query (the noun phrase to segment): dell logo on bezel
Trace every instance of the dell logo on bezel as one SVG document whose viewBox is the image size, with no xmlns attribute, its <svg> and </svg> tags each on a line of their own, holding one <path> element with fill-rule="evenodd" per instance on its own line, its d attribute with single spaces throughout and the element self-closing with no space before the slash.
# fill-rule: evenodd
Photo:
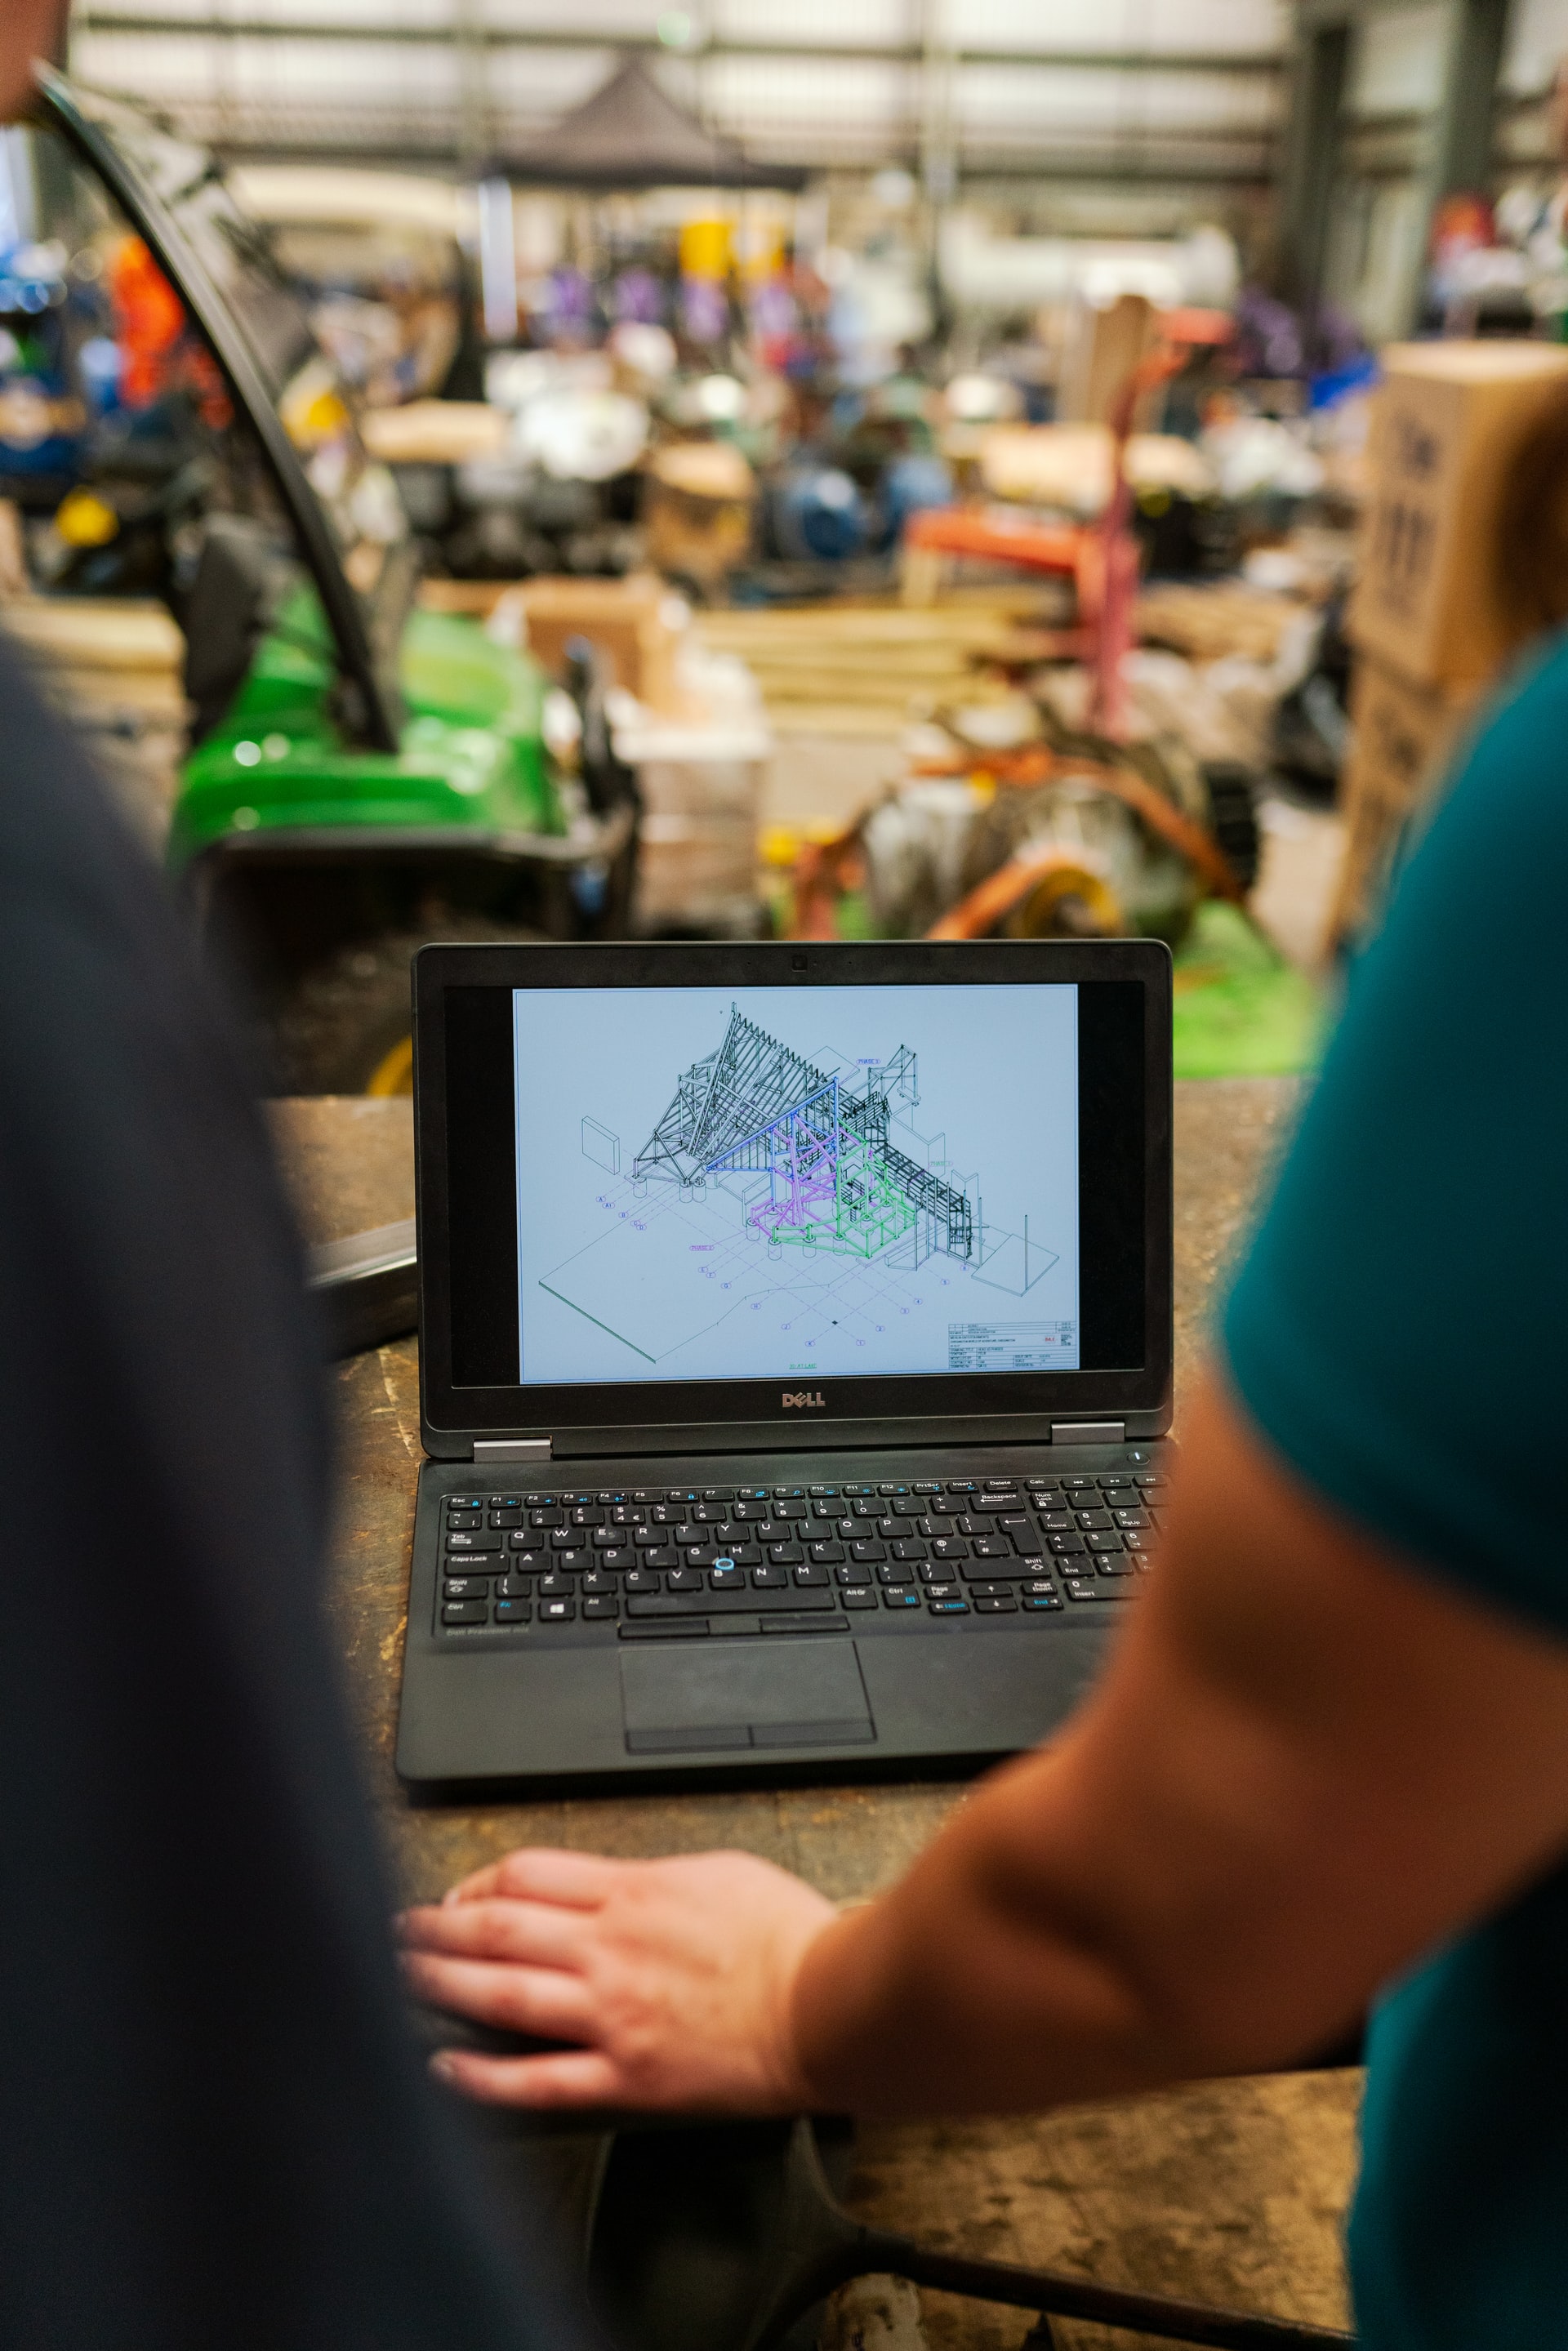
<svg viewBox="0 0 1568 2351">
<path fill-rule="evenodd" d="M 825 1399 L 821 1392 L 787 1392 L 782 1395 L 782 1404 L 785 1408 L 826 1408 Z"/>
</svg>

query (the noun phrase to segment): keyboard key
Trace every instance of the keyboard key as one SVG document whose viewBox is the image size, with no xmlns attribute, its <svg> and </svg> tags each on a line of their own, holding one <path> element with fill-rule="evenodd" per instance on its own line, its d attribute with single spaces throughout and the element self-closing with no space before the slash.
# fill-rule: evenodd
<svg viewBox="0 0 1568 2351">
<path fill-rule="evenodd" d="M 939 1495 L 943 1490 L 941 1485 L 937 1483 L 915 1481 L 913 1487 L 914 1493 L 918 1496 Z"/>
<path fill-rule="evenodd" d="M 879 1496 L 887 1497 L 906 1495 L 911 1491 L 907 1486 L 897 1483 L 880 1483 L 877 1489 Z"/>
<path fill-rule="evenodd" d="M 894 1609 L 919 1609 L 921 1603 L 921 1596 L 915 1590 L 900 1587 L 883 1589 L 882 1595 L 883 1605 Z"/>
<path fill-rule="evenodd" d="M 835 1539 L 812 1542 L 810 1546 L 810 1560 L 816 1563 L 825 1565 L 842 1563 L 847 1556 L 843 1545 Z"/>
<path fill-rule="evenodd" d="M 493 1529 L 509 1529 L 521 1526 L 523 1522 L 523 1514 L 520 1510 L 497 1510 L 490 1513 L 488 1522 Z"/>
<path fill-rule="evenodd" d="M 481 1577 L 457 1577 L 445 1580 L 443 1596 L 448 1603 L 489 1598 L 489 1588 L 487 1579 Z"/>
<path fill-rule="evenodd" d="M 852 1559 L 858 1563 L 879 1562 L 886 1558 L 886 1549 L 881 1541 L 856 1541 L 850 1546 Z"/>
<path fill-rule="evenodd" d="M 831 1586 L 832 1579 L 828 1566 L 811 1563 L 797 1565 L 790 1572 L 794 1583 L 800 1586 L 814 1588 Z"/>
<path fill-rule="evenodd" d="M 687 1567 L 669 1571 L 664 1577 L 664 1590 L 671 1593 L 700 1593 L 706 1589 L 706 1578 L 702 1571 Z"/>
<path fill-rule="evenodd" d="M 970 1511 L 960 1515 L 956 1522 L 958 1533 L 966 1538 L 982 1535 L 990 1535 L 993 1531 L 992 1520 L 988 1516 Z"/>
<path fill-rule="evenodd" d="M 458 1510 L 448 1506 L 446 1522 L 449 1529 L 472 1529 L 480 1527 L 484 1524 L 483 1513 L 478 1510 Z"/>
<path fill-rule="evenodd" d="M 1120 1552 L 1124 1547 L 1122 1535 L 1118 1532 L 1094 1531 L 1087 1536 L 1088 1548 L 1093 1552 Z"/>
<path fill-rule="evenodd" d="M 733 1489 L 712 1488 L 704 1489 L 704 1502 L 716 1502 L 727 1503 L 735 1499 L 737 1491 Z"/>
<path fill-rule="evenodd" d="M 532 1622 L 533 1611 L 531 1604 L 526 1600 L 505 1599 L 497 1602 L 494 1611 L 495 1622 L 498 1625 L 524 1625 Z"/>
<path fill-rule="evenodd" d="M 680 1564 L 679 1555 L 674 1546 L 666 1544 L 650 1548 L 639 1553 L 641 1566 L 647 1570 L 664 1570 L 675 1568 Z"/>
<path fill-rule="evenodd" d="M 1077 1533 L 1063 1533 L 1052 1532 L 1048 1538 L 1048 1548 L 1053 1555 L 1062 1555 L 1082 1553 L 1086 1547 L 1084 1538 Z"/>
<path fill-rule="evenodd" d="M 646 1567 L 631 1572 L 626 1575 L 624 1587 L 627 1593 L 646 1595 L 657 1593 L 661 1587 L 661 1576 Z"/>
<path fill-rule="evenodd" d="M 639 1556 L 630 1546 L 622 1544 L 608 1547 L 591 1554 L 596 1567 L 608 1572 L 616 1572 L 632 1567 Z"/>
<path fill-rule="evenodd" d="M 1028 1578 L 1020 1587 L 1025 1597 L 1037 1597 L 1054 1594 L 1054 1585 L 1047 1577 L 1040 1576 Z"/>
<path fill-rule="evenodd" d="M 945 1489 L 948 1495 L 960 1496 L 972 1494 L 977 1490 L 974 1481 L 960 1480 L 947 1482 Z"/>
<path fill-rule="evenodd" d="M 1043 1594 L 1026 1592 L 1019 1604 L 1025 1613 L 1035 1612 L 1063 1611 L 1064 1602 L 1055 1593 Z"/>
<path fill-rule="evenodd" d="M 573 1576 L 552 1573 L 539 1577 L 537 1587 L 538 1597 L 544 1598 L 575 1596 L 576 1582 Z"/>
<path fill-rule="evenodd" d="M 1006 1583 L 994 1582 L 971 1582 L 967 1587 L 968 1596 L 977 1603 L 982 1600 L 1011 1599 L 1011 1587 Z"/>
<path fill-rule="evenodd" d="M 495 1596 L 498 1599 L 517 1600 L 532 1600 L 535 1589 L 533 1579 L 508 1575 L 498 1579 L 495 1586 Z"/>
<path fill-rule="evenodd" d="M 991 1561 L 1006 1560 L 1013 1556 L 1011 1541 L 1004 1535 L 975 1537 L 970 1546 L 973 1558 Z"/>
<path fill-rule="evenodd" d="M 968 1558 L 968 1546 L 966 1541 L 958 1537 L 931 1539 L 930 1549 L 933 1557 L 944 1561 L 954 1561 Z"/>
<path fill-rule="evenodd" d="M 914 1566 L 895 1562 L 877 1565 L 876 1573 L 878 1582 L 884 1585 L 913 1585 L 915 1578 Z"/>
<path fill-rule="evenodd" d="M 708 1573 L 708 1587 L 715 1592 L 745 1588 L 745 1572 L 730 1562 L 721 1566 L 716 1565 Z"/>
<path fill-rule="evenodd" d="M 542 1623 L 557 1623 L 573 1621 L 576 1616 L 576 1602 L 569 1599 L 550 1599 L 540 1601 L 538 1611 L 538 1620 Z"/>
<path fill-rule="evenodd" d="M 613 1597 L 596 1596 L 584 1599 L 581 1613 L 585 1620 L 612 1620 L 617 1617 L 619 1613 L 618 1600 Z"/>
<path fill-rule="evenodd" d="M 448 1552 L 485 1552 L 500 1551 L 503 1541 L 501 1533 L 494 1531 L 464 1528 L 454 1531 L 449 1528 L 445 1539 Z"/>
<path fill-rule="evenodd" d="M 1113 1523 L 1110 1512 L 1103 1509 L 1080 1509 L 1076 1513 L 1078 1528 L 1083 1531 L 1109 1529 Z"/>
<path fill-rule="evenodd" d="M 1124 1552 L 1113 1556 L 1101 1555 L 1096 1557 L 1094 1563 L 1097 1573 L 1101 1575 L 1132 1575 L 1134 1572 L 1132 1562 Z"/>
<path fill-rule="evenodd" d="M 827 1498 L 835 1497 L 839 1491 L 838 1488 L 826 1485 L 815 1484 L 809 1487 L 809 1493 L 811 1498 Z"/>
<path fill-rule="evenodd" d="M 897 1561 L 924 1561 L 927 1556 L 926 1545 L 923 1540 L 897 1540 L 891 1545 L 892 1556 Z"/>
<path fill-rule="evenodd" d="M 872 1568 L 851 1563 L 832 1570 L 837 1584 L 841 1588 L 869 1586 L 873 1581 Z"/>
<path fill-rule="evenodd" d="M 584 1598 L 594 1597 L 613 1596 L 618 1591 L 618 1578 L 610 1573 L 593 1572 L 584 1575 L 580 1581 L 580 1590 Z"/>
<path fill-rule="evenodd" d="M 985 1614 L 1016 1613 L 1017 1603 L 1009 1593 L 995 1596 L 983 1597 L 971 1593 L 976 1613 Z"/>
<path fill-rule="evenodd" d="M 912 1495 L 896 1499 L 893 1506 L 893 1515 L 899 1520 L 916 1519 L 924 1515 L 925 1504 L 919 1498 Z"/>
<path fill-rule="evenodd" d="M 969 1613 L 967 1603 L 960 1598 L 941 1598 L 927 1593 L 927 1612 L 936 1615 L 956 1615 Z"/>
<path fill-rule="evenodd" d="M 468 1601 L 460 1603 L 443 1604 L 440 1619 L 444 1625 L 471 1625 L 486 1624 L 488 1617 L 488 1608 L 482 1601 Z"/>
<path fill-rule="evenodd" d="M 1050 1511 L 1043 1516 L 1043 1524 L 1048 1533 L 1051 1532 L 1073 1531 L 1076 1523 L 1073 1515 L 1067 1511 Z"/>
<path fill-rule="evenodd" d="M 780 1564 L 768 1564 L 750 1570 L 750 1583 L 753 1589 L 765 1591 L 788 1588 L 792 1581 L 788 1567 Z"/>
<path fill-rule="evenodd" d="M 448 1513 L 473 1510 L 482 1510 L 486 1504 L 486 1498 L 478 1496 L 454 1496 L 447 1497 L 446 1507 Z"/>
<path fill-rule="evenodd" d="M 927 1601 L 943 1600 L 963 1600 L 965 1596 L 964 1588 L 953 1582 L 929 1583 L 924 1594 Z"/>
<path fill-rule="evenodd" d="M 914 1522 L 915 1532 L 922 1539 L 948 1539 L 954 1536 L 956 1522 L 951 1516 L 927 1515 Z"/>
<path fill-rule="evenodd" d="M 935 1561 L 928 1561 L 920 1563 L 917 1568 L 917 1575 L 922 1583 L 932 1585 L 951 1583 L 955 1574 L 955 1568 L 952 1562 L 946 1563 Z"/>
<path fill-rule="evenodd" d="M 1113 1511 L 1113 1522 L 1121 1530 L 1139 1530 L 1150 1528 L 1152 1521 L 1147 1511 L 1140 1509 L 1118 1509 Z"/>
<path fill-rule="evenodd" d="M 789 1566 L 803 1563 L 806 1553 L 800 1543 L 787 1541 L 768 1543 L 768 1559 L 770 1563 L 779 1566 Z"/>
<path fill-rule="evenodd" d="M 1134 1580 L 1112 1580 L 1089 1582 L 1070 1577 L 1064 1586 L 1068 1599 L 1075 1603 L 1112 1601 L 1131 1597 L 1135 1588 Z"/>
<path fill-rule="evenodd" d="M 841 1594 L 841 1605 L 851 1611 L 874 1609 L 878 1606 L 877 1593 L 873 1590 L 850 1589 Z"/>
</svg>

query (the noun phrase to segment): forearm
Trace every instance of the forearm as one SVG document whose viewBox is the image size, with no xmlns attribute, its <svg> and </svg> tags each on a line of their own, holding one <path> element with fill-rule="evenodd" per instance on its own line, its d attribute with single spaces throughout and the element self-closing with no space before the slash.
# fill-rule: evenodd
<svg viewBox="0 0 1568 2351">
<path fill-rule="evenodd" d="M 1038 1887 L 1026 1907 L 1007 1883 L 1008 1813 L 998 1782 L 987 1789 L 890 1894 L 834 1921 L 808 1949 L 796 1981 L 793 2022 L 802 2068 L 821 2108 L 876 2115 L 1038 2110 L 1072 2099 L 1148 2088 L 1192 2070 L 1191 2053 L 1171 2028 L 1126 1952 L 1097 1935 L 1061 1885 L 1054 1902 Z M 1027 1802 L 1049 1810 L 1045 1771 L 1036 1767 Z"/>
</svg>

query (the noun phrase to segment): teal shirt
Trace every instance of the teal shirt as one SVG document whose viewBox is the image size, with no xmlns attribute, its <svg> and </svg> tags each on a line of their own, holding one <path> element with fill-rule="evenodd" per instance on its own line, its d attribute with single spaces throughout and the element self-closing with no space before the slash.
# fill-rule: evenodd
<svg viewBox="0 0 1568 2351">
<path fill-rule="evenodd" d="M 1384 930 L 1353 973 L 1346 1009 L 1264 1224 L 1230 1298 L 1223 1338 L 1238 1393 L 1267 1437 L 1323 1496 L 1429 1572 L 1538 1629 L 1568 1639 L 1568 1443 L 1563 1374 L 1568 1340 L 1568 650 L 1560 640 L 1499 708 L 1400 878 Z M 1568 1865 L 1391 1987 L 1372 2023 L 1350 2260 L 1358 2328 L 1368 2351 L 1556 2351 L 1568 2344 Z"/>
</svg>

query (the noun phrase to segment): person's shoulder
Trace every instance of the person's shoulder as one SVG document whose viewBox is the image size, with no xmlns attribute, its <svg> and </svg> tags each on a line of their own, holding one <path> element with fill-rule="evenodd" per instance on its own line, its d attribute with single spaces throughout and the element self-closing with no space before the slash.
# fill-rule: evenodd
<svg viewBox="0 0 1568 2351">
<path fill-rule="evenodd" d="M 1568 632 L 1556 634 L 1533 650 L 1496 689 L 1471 722 L 1469 745 L 1445 807 L 1469 818 L 1480 795 L 1504 793 L 1511 804 L 1536 800 L 1543 821 L 1561 820 L 1568 804 L 1563 787 L 1563 763 L 1568 742 Z"/>
</svg>

